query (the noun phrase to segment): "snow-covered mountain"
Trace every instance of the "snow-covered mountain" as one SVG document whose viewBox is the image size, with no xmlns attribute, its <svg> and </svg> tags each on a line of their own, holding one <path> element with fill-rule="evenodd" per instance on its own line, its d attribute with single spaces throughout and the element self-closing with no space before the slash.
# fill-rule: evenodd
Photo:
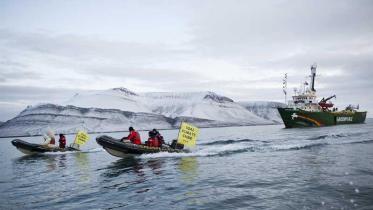
<svg viewBox="0 0 373 210">
<path fill-rule="evenodd" d="M 84 108 L 72 106 L 62 106 L 51 104 L 44 104 L 33 107 L 30 106 L 23 111 L 16 117 L 3 124 L 0 128 L 0 136 L 38 135 L 46 132 L 47 129 L 51 129 L 55 130 L 59 133 L 73 133 L 82 129 L 92 132 L 116 131 L 125 130 L 131 125 L 136 125 L 139 127 L 149 129 L 155 127 L 172 128 L 172 125 L 165 116 L 148 113 L 140 113 L 128 112 L 115 109 Z"/>
<path fill-rule="evenodd" d="M 240 105 L 244 107 L 251 112 L 258 116 L 267 120 L 271 120 L 275 123 L 282 123 L 282 120 L 280 115 L 277 109 L 277 107 L 283 107 L 287 106 L 283 103 L 277 102 L 257 101 L 252 101 L 250 102 L 238 102 Z"/>
<path fill-rule="evenodd" d="M 268 124 L 269 121 L 259 117 L 254 114 L 235 102 L 231 99 L 223 96 L 220 96 L 212 92 L 199 92 L 195 93 L 184 93 L 180 94 L 170 93 L 148 93 L 144 95 L 152 111 L 159 114 L 169 117 L 186 116 L 225 122 L 236 123 L 264 124 Z"/>
<path fill-rule="evenodd" d="M 92 108 L 113 109 L 117 109 L 125 111 L 134 112 L 145 112 L 149 113 L 153 112 L 144 104 L 143 97 L 125 88 L 112 88 L 114 89 L 99 91 L 89 91 L 75 94 L 73 97 L 61 103 L 63 105 L 71 105 L 79 107 Z"/>
<path fill-rule="evenodd" d="M 92 132 L 100 132 L 121 131 L 125 130 L 132 125 L 139 129 L 149 129 L 153 128 L 164 129 L 177 128 L 181 121 L 188 121 L 200 127 L 230 126 L 243 125 L 271 124 L 280 122 L 278 117 L 274 112 L 275 103 L 261 102 L 257 104 L 253 103 L 237 103 L 227 97 L 218 95 L 212 92 L 159 93 L 151 92 L 138 94 L 124 88 L 114 88 L 114 89 L 99 91 L 90 91 L 76 94 L 71 98 L 59 104 L 42 104 L 34 106 L 29 106 L 16 117 L 0 125 L 0 136 L 11 136 L 36 135 L 44 133 L 47 128 L 53 129 L 60 133 L 72 133 L 82 129 Z"/>
<path fill-rule="evenodd" d="M 255 124 L 266 124 L 270 123 L 269 121 L 257 116 L 231 99 L 230 98 L 218 95 L 212 92 L 185 92 L 181 93 L 165 92 L 158 93 L 154 92 L 145 93 L 141 94 L 137 94 L 125 88 L 114 88 L 114 89 L 102 91 L 94 91 L 83 94 L 78 94 L 63 104 L 89 108 L 93 107 L 105 109 L 117 109 L 125 111 L 153 113 L 163 115 L 167 117 L 173 118 L 181 116 L 205 119 L 217 121 L 236 123 L 240 122 L 245 123 L 249 122 Z"/>
</svg>

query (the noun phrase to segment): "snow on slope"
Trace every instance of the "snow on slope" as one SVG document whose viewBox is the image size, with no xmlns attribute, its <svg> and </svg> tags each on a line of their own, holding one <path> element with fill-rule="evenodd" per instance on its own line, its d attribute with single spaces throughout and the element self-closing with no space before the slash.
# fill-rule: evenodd
<svg viewBox="0 0 373 210">
<path fill-rule="evenodd" d="M 257 124 L 269 124 L 271 122 L 256 115 L 227 97 L 220 96 L 212 92 L 192 92 L 176 93 L 168 92 L 156 93 L 148 92 L 150 93 L 137 94 L 125 88 L 117 88 L 109 90 L 103 91 L 98 91 L 76 95 L 71 99 L 63 104 L 81 107 L 95 107 L 109 109 L 119 109 L 124 111 L 139 112 L 154 113 L 173 118 L 180 116 L 191 117 L 226 122 L 237 122 Z"/>
<path fill-rule="evenodd" d="M 201 127 L 231 126 L 246 125 L 269 124 L 277 123 L 281 122 L 276 109 L 272 108 L 275 106 L 269 102 L 249 102 L 236 103 L 232 99 L 209 92 L 161 93 L 147 93 L 137 94 L 124 88 L 115 88 L 110 90 L 98 91 L 90 91 L 77 94 L 70 99 L 58 105 L 52 104 L 42 104 L 35 106 L 30 106 L 23 111 L 16 117 L 0 125 L 0 136 L 9 136 L 32 135 L 43 134 L 47 128 L 51 128 L 63 133 L 73 133 L 80 129 L 86 130 L 90 132 L 100 132 L 121 131 L 125 130 L 132 125 L 139 129 L 149 129 L 153 128 L 166 129 L 178 127 L 181 121 L 185 120 Z"/>
<path fill-rule="evenodd" d="M 225 122 L 246 122 L 260 124 L 270 123 L 268 121 L 255 115 L 243 107 L 233 101 L 233 100 L 223 96 L 220 96 L 212 92 L 195 92 L 193 93 L 150 93 L 144 94 L 148 101 L 148 103 L 151 107 L 153 112 L 170 117 L 182 116 L 193 117 Z"/>
<path fill-rule="evenodd" d="M 6 122 L 0 126 L 0 137 L 10 136 L 39 135 L 45 133 L 48 129 L 52 129 L 59 133 L 74 133 L 82 129 L 90 132 L 126 131 L 130 125 L 134 125 L 138 128 L 142 129 L 163 128 L 172 128 L 173 121 L 161 115 L 146 113 L 137 113 L 129 112 L 113 109 L 83 108 L 72 106 L 62 106 L 51 104 L 42 104 L 34 107 L 30 106 L 22 112 L 16 117 Z"/>
<path fill-rule="evenodd" d="M 251 112 L 260 117 L 265 119 L 270 120 L 275 123 L 282 123 L 282 120 L 279 113 L 277 109 L 277 107 L 282 107 L 287 106 L 283 103 L 276 102 L 258 101 L 253 101 L 251 102 L 238 102 L 240 105 L 244 107 Z"/>
<path fill-rule="evenodd" d="M 144 112 L 151 113 L 151 111 L 148 107 L 144 105 L 143 101 L 143 97 L 142 97 L 131 91 L 127 89 L 123 88 L 112 88 L 114 89 L 99 91 L 90 91 L 82 93 L 77 93 L 70 99 L 62 103 L 62 105 L 71 105 L 79 107 L 91 108 L 116 109 L 133 112 Z"/>
<path fill-rule="evenodd" d="M 102 132 L 127 131 L 128 126 L 134 126 L 140 130 L 149 130 L 154 128 L 165 129 L 178 128 L 182 121 L 187 121 L 199 127 L 233 126 L 242 125 L 250 125 L 250 123 L 232 123 L 215 121 L 190 117 L 183 117 L 169 118 L 162 115 L 142 112 L 138 113 L 123 111 L 115 109 L 84 108 L 72 106 L 62 106 L 51 104 L 41 104 L 36 106 L 30 106 L 23 111 L 16 117 L 6 122 L 0 126 L 0 137 L 19 136 L 40 135 L 51 129 L 58 133 L 75 133 L 79 130 L 85 130 L 89 132 Z"/>
</svg>

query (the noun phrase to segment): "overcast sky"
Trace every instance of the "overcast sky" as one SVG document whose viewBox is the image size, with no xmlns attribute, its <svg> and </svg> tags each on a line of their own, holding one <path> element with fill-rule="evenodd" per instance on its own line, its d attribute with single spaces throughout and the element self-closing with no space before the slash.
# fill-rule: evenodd
<svg viewBox="0 0 373 210">
<path fill-rule="evenodd" d="M 156 0 L 142 1 L 113 1 L 109 0 L 101 1 L 88 0 L 84 1 L 31 1 L 1 0 L 0 5 L 0 121 L 5 121 L 13 117 L 30 104 L 36 104 L 40 102 L 57 102 L 71 96 L 76 92 L 83 90 L 96 90 L 117 87 L 125 87 L 136 92 L 153 91 L 213 91 L 231 98 L 237 101 L 260 100 L 283 101 L 282 78 L 284 73 L 288 72 L 289 92 L 301 82 L 310 73 L 309 66 L 316 61 L 320 76 L 317 80 L 316 89 L 321 97 L 337 94 L 337 104 L 346 105 L 350 103 L 359 104 L 361 108 L 373 113 L 373 1 L 334 0 L 287 1 L 283 0 L 265 1 L 230 0 L 222 1 L 193 1 L 189 0 L 167 1 Z"/>
</svg>

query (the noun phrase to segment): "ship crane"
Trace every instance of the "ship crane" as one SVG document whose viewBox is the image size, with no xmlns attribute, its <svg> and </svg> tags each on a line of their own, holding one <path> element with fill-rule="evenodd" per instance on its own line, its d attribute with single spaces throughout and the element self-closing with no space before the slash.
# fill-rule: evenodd
<svg viewBox="0 0 373 210">
<path fill-rule="evenodd" d="M 331 96 L 326 98 L 321 99 L 319 103 L 318 103 L 321 107 L 323 110 L 328 110 L 326 109 L 330 108 L 334 106 L 334 104 L 329 102 L 330 103 L 326 103 L 333 98 L 336 98 L 336 95 Z"/>
</svg>

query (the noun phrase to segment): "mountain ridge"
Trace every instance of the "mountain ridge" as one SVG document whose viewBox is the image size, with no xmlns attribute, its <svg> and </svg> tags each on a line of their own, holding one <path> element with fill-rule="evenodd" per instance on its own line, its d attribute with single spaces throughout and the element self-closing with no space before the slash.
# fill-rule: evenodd
<svg viewBox="0 0 373 210">
<path fill-rule="evenodd" d="M 274 113 L 273 103 L 267 102 L 261 102 L 261 106 L 240 102 L 235 102 L 226 96 L 222 96 L 210 91 L 194 92 L 158 92 L 136 93 L 123 87 L 100 91 L 91 91 L 76 94 L 70 98 L 59 104 L 48 103 L 29 106 L 14 118 L 9 120 L 0 126 L 0 137 L 9 136 L 32 135 L 36 135 L 44 133 L 46 128 L 54 129 L 58 133 L 72 133 L 82 129 L 91 132 L 99 132 L 124 131 L 130 126 L 134 126 L 138 129 L 150 129 L 154 128 L 165 129 L 170 129 L 177 128 L 182 120 L 190 122 L 200 127 L 212 127 L 254 125 L 277 124 L 279 122 Z"/>
</svg>

